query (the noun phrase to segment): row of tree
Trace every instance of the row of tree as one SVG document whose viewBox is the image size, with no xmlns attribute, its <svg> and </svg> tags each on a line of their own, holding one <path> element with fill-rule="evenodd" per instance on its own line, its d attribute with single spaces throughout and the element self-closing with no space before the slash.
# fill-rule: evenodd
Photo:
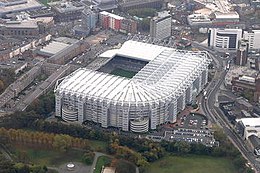
<svg viewBox="0 0 260 173">
<path fill-rule="evenodd" d="M 63 151 L 65 151 L 71 148 L 90 148 L 89 142 L 87 140 L 79 138 L 68 136 L 70 135 L 60 134 L 46 133 L 42 132 L 28 131 L 21 129 L 10 129 L 0 128 L 0 136 L 1 142 L 5 141 L 7 143 L 17 143 L 25 145 L 34 145 L 57 149 Z"/>
<path fill-rule="evenodd" d="M 177 154 L 191 154 L 206 155 L 222 157 L 228 157 L 233 160 L 234 164 L 240 172 L 250 171 L 245 167 L 246 160 L 242 157 L 240 153 L 233 145 L 226 136 L 221 129 L 217 128 L 215 130 L 215 137 L 220 143 L 220 147 L 216 147 L 210 148 L 205 146 L 201 144 L 194 143 L 190 143 L 178 141 L 171 142 L 163 141 L 159 143 L 146 139 L 141 139 L 136 137 L 120 135 L 105 130 L 95 130 L 90 128 L 74 125 L 70 125 L 59 122 L 51 122 L 45 121 L 38 115 L 32 112 L 27 115 L 23 115 L 23 113 L 19 113 L 19 118 L 15 115 L 9 117 L 5 120 L 3 124 L 9 126 L 6 128 L 14 128 L 18 126 L 21 128 L 33 129 L 39 131 L 50 133 L 59 134 L 65 134 L 76 138 L 80 138 L 94 140 L 98 140 L 108 142 L 108 151 L 113 154 L 114 154 L 119 158 L 124 158 L 131 161 L 140 166 L 145 166 L 148 162 L 152 162 L 157 160 L 163 157 L 166 152 Z M 40 143 L 47 141 L 43 139 Z M 34 117 L 38 117 L 37 121 Z M 32 142 L 36 140 L 33 138 Z M 65 144 L 60 146 L 66 146 Z M 16 138 L 20 139 L 19 137 Z"/>
</svg>

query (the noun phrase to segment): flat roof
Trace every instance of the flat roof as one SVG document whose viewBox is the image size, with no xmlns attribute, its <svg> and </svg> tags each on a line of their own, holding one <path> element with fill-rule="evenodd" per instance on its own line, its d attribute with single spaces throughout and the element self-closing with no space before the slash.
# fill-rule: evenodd
<svg viewBox="0 0 260 173">
<path fill-rule="evenodd" d="M 0 6 L 0 15 L 1 15 L 14 12 L 23 11 L 33 9 L 39 8 L 43 7 L 43 5 L 37 1 L 35 0 L 27 0 L 27 3 L 13 5 L 7 6 Z"/>
<path fill-rule="evenodd" d="M 112 18 L 114 18 L 120 20 L 124 19 L 124 17 L 119 16 L 115 14 L 110 13 L 106 11 L 103 11 L 99 13 L 103 15 L 110 16 Z"/>
<path fill-rule="evenodd" d="M 245 127 L 248 126 L 254 126 L 252 127 L 259 126 L 260 128 L 260 118 L 240 118 L 242 119 L 238 119 L 235 121 L 240 122 L 238 121 L 242 122 Z"/>
<path fill-rule="evenodd" d="M 216 19 L 228 19 L 232 18 L 239 19 L 239 14 L 236 12 L 223 13 L 219 12 L 215 12 L 214 14 L 215 14 Z"/>
<path fill-rule="evenodd" d="M 51 56 L 61 51 L 62 50 L 66 49 L 70 44 L 62 43 L 64 42 L 51 41 L 53 42 L 51 42 L 47 45 L 41 49 L 40 50 L 40 54 L 46 54 L 47 56 Z"/>
</svg>

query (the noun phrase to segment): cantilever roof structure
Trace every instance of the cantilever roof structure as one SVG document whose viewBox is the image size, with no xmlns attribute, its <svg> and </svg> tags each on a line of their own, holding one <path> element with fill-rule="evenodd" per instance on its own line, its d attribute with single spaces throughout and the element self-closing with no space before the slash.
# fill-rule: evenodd
<svg viewBox="0 0 260 173">
<path fill-rule="evenodd" d="M 133 103 L 146 103 L 152 101 L 158 101 L 173 96 L 177 98 L 182 91 L 188 88 L 188 87 L 198 76 L 202 71 L 206 69 L 211 60 L 205 52 L 197 52 L 181 51 L 166 47 L 133 41 L 126 41 L 118 51 L 114 50 L 112 55 L 111 53 L 106 54 L 111 56 L 120 55 L 130 58 L 149 61 L 150 62 L 131 79 L 129 79 L 104 73 L 83 68 L 79 69 L 65 78 L 57 87 L 56 90 L 64 91 L 64 93 L 80 95 L 84 97 L 93 98 L 112 101 L 112 102 Z"/>
</svg>

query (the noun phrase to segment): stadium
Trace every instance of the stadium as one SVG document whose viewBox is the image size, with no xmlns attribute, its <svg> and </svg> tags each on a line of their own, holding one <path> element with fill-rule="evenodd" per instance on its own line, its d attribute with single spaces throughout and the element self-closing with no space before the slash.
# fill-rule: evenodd
<svg viewBox="0 0 260 173">
<path fill-rule="evenodd" d="M 194 93 L 199 93 L 207 82 L 208 76 L 208 66 L 211 60 L 206 52 L 197 52 L 178 50 L 171 48 L 130 40 L 124 43 L 120 49 L 115 49 L 109 50 L 100 55 L 100 57 L 110 58 L 108 62 L 96 70 L 81 68 L 75 71 L 57 83 L 55 87 L 56 111 L 56 115 L 66 121 L 75 121 L 81 123 L 85 121 L 90 121 L 98 123 L 104 128 L 111 127 L 116 127 L 126 131 L 139 132 L 143 133 L 157 128 L 157 126 L 166 122 L 176 123 L 177 113 L 185 108 L 186 104 L 191 103 Z"/>
</svg>

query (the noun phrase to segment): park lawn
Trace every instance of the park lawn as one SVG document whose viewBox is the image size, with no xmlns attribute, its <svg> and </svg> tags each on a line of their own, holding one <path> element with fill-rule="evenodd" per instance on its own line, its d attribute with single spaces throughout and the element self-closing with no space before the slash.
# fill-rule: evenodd
<svg viewBox="0 0 260 173">
<path fill-rule="evenodd" d="M 226 158 L 219 158 L 207 156 L 197 156 L 192 155 L 188 156 L 167 156 L 158 161 L 155 162 L 150 165 L 147 169 L 145 173 L 237 173 L 237 171 L 234 167 L 234 166 L 230 160 Z"/>
<path fill-rule="evenodd" d="M 128 78 L 132 78 L 137 72 L 135 72 L 131 71 L 118 68 L 114 70 L 110 73 L 113 75 L 124 77 Z"/>
<path fill-rule="evenodd" d="M 14 156 L 15 154 L 18 158 L 19 153 L 23 153 L 22 155 L 30 162 L 36 164 L 51 166 L 58 166 L 65 163 L 72 162 L 81 162 L 82 157 L 84 153 L 82 150 L 79 150 L 71 149 L 65 152 L 57 151 L 57 150 L 38 148 L 40 147 L 31 147 L 23 146 L 19 145 L 21 146 L 15 146 L 14 152 Z"/>
<path fill-rule="evenodd" d="M 106 152 L 107 146 L 108 148 L 108 143 L 104 142 L 105 141 L 90 140 L 89 140 L 91 148 L 95 151 L 104 152 L 102 153 Z"/>
<path fill-rule="evenodd" d="M 99 159 L 97 160 L 95 168 L 94 173 L 101 173 L 102 167 L 110 164 L 112 160 L 113 159 L 107 156 L 101 156 L 97 158 Z"/>
</svg>

